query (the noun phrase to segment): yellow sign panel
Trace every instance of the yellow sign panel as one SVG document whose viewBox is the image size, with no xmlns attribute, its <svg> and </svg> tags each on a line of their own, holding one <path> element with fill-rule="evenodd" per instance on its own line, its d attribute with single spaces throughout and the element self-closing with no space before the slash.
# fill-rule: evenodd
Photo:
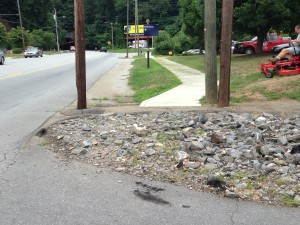
<svg viewBox="0 0 300 225">
<path fill-rule="evenodd" d="M 133 25 L 129 25 L 128 27 L 126 26 L 124 26 L 124 33 L 126 34 L 128 31 L 128 34 L 134 34 L 138 33 L 139 34 L 144 34 L 144 25 L 138 25 L 138 30 L 138 32 L 136 32 L 136 28 L 137 26 Z"/>
</svg>

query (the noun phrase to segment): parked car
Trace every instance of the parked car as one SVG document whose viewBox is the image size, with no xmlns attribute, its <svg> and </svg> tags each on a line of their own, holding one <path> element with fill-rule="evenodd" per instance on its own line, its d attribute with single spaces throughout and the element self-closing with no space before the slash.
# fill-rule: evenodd
<svg viewBox="0 0 300 225">
<path fill-rule="evenodd" d="M 235 44 L 239 43 L 237 42 L 239 41 L 232 41 L 231 50 L 232 54 L 234 52 Z M 220 53 L 221 49 L 220 48 L 216 51 L 219 53 Z M 202 54 L 205 54 L 205 50 L 202 50 Z"/>
<path fill-rule="evenodd" d="M 288 44 L 283 44 L 277 45 L 272 48 L 272 52 L 278 54 L 280 52 L 281 52 L 282 49 L 290 47 L 291 46 L 287 43 Z"/>
<path fill-rule="evenodd" d="M 107 48 L 105 47 L 101 47 L 100 50 L 100 52 L 107 52 Z"/>
<path fill-rule="evenodd" d="M 31 48 L 27 48 L 24 53 L 24 57 L 26 58 L 28 57 L 32 58 L 33 57 L 38 57 L 36 58 L 40 57 L 38 56 L 43 57 L 43 53 L 42 49 L 41 49 L 37 47 L 29 47 Z"/>
<path fill-rule="evenodd" d="M 190 50 L 182 52 L 183 55 L 195 55 L 200 54 L 200 49 L 190 49 Z"/>
<path fill-rule="evenodd" d="M 74 51 L 75 53 L 75 46 L 70 46 L 70 51 Z"/>
<path fill-rule="evenodd" d="M 275 34 L 277 33 L 273 33 L 268 35 L 267 35 L 265 40 L 263 44 L 263 48 L 262 51 L 265 52 L 271 52 L 274 46 L 281 44 L 285 44 L 289 42 L 290 42 L 291 38 L 289 37 L 283 37 L 280 35 Z M 255 37 L 249 41 L 239 42 L 236 44 L 235 45 L 234 52 L 232 53 L 248 54 L 252 54 L 256 53 L 257 49 L 257 41 L 258 43 L 257 37 Z"/>
<path fill-rule="evenodd" d="M 3 65 L 5 61 L 5 58 L 4 53 L 1 49 L 0 52 L 0 65 Z"/>
</svg>

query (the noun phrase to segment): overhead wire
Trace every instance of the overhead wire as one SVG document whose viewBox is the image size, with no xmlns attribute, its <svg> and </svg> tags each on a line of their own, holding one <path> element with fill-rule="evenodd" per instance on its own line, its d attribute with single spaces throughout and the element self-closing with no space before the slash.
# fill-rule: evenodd
<svg viewBox="0 0 300 225">
<path fill-rule="evenodd" d="M 20 22 L 12 21 L 11 21 L 3 19 L 0 18 L 0 22 L 1 21 L 9 23 L 14 23 L 18 24 Z"/>
</svg>

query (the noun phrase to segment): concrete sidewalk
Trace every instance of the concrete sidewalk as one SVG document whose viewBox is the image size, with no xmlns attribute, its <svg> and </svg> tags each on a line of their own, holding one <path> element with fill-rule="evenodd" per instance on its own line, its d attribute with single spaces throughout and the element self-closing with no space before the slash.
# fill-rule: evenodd
<svg viewBox="0 0 300 225">
<path fill-rule="evenodd" d="M 140 105 L 140 107 L 161 107 L 184 106 L 201 106 L 199 101 L 205 94 L 205 74 L 199 71 L 183 65 L 176 63 L 164 58 L 160 57 L 155 59 L 156 61 L 176 75 L 182 82 L 182 84 L 170 90 L 159 95 L 144 101 Z"/>
</svg>

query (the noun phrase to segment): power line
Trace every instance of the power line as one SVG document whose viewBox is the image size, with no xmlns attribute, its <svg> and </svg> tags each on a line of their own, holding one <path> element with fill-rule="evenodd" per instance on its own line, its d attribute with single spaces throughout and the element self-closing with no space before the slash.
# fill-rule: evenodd
<svg viewBox="0 0 300 225">
<path fill-rule="evenodd" d="M 0 14 L 0 16 L 18 16 L 20 14 Z"/>
<path fill-rule="evenodd" d="M 6 20 L 4 19 L 0 19 L 0 21 L 6 22 L 9 23 L 14 23 L 19 24 L 19 22 Z"/>
</svg>

